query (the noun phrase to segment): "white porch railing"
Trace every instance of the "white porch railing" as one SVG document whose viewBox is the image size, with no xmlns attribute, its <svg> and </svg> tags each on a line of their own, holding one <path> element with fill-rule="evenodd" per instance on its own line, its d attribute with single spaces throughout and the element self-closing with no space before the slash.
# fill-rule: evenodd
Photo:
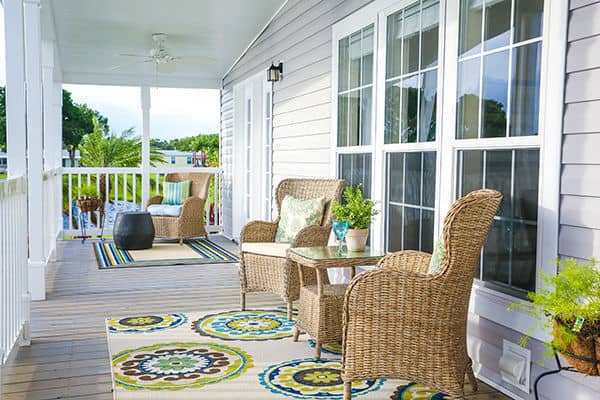
<svg viewBox="0 0 600 400">
<path fill-rule="evenodd" d="M 28 283 L 27 220 L 27 186 L 25 177 L 0 180 L 0 365 L 4 362 L 19 339 L 26 333 L 29 316 Z"/>
<path fill-rule="evenodd" d="M 50 258 L 54 258 L 56 249 L 56 243 L 62 229 L 62 217 L 56 212 L 61 206 L 62 195 L 61 191 L 62 185 L 62 168 L 55 168 L 44 172 L 43 181 L 43 193 L 44 199 L 43 203 L 44 211 L 44 222 L 43 226 L 44 230 L 44 253 L 48 259 L 47 261 L 51 261 Z"/>
<path fill-rule="evenodd" d="M 100 212 L 87 213 L 81 217 L 75 203 L 84 186 L 92 186 L 99 197 L 103 197 L 108 200 L 105 205 L 104 234 L 112 234 L 112 229 L 115 217 L 118 212 L 141 210 L 146 206 L 142 204 L 142 168 L 93 168 L 83 167 L 81 168 L 63 168 L 62 178 L 63 192 L 62 212 L 63 218 L 63 236 L 67 237 L 78 236 L 81 232 L 81 223 L 85 224 L 87 235 L 97 235 L 101 233 L 100 224 Z M 222 227 L 221 204 L 221 191 L 222 173 L 220 168 L 195 168 L 185 167 L 181 168 L 165 166 L 150 169 L 150 197 L 162 193 L 162 183 L 166 174 L 172 172 L 188 172 L 209 173 L 213 174 L 213 178 L 210 191 L 205 210 L 206 216 L 206 230 L 211 233 L 220 232 Z"/>
</svg>

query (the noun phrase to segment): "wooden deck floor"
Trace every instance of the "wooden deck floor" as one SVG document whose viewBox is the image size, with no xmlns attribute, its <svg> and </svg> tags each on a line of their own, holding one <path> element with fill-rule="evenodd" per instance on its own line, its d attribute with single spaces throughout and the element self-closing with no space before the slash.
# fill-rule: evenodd
<svg viewBox="0 0 600 400">
<path fill-rule="evenodd" d="M 209 265 L 194 266 L 152 267 L 136 269 L 98 270 L 90 243 L 83 245 L 78 240 L 58 243 L 58 262 L 49 266 L 47 277 L 48 300 L 32 304 L 32 346 L 21 348 L 13 359 L 3 369 L 3 400 L 42 399 L 85 399 L 108 400 L 113 398 L 107 345 L 104 322 L 107 317 L 141 313 L 192 310 L 198 311 L 235 308 L 239 304 L 237 268 L 234 264 L 213 266 Z M 278 298 L 265 294 L 253 294 L 248 297 L 249 306 L 258 307 L 280 304 Z M 494 399 L 508 399 L 484 385 L 477 395 L 467 396 L 471 400 Z M 222 238 L 220 244 L 231 244 Z"/>
</svg>

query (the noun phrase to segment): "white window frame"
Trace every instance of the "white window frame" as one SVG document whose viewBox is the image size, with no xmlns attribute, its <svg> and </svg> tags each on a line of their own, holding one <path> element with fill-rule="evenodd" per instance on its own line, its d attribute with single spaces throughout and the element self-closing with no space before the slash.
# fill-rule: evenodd
<svg viewBox="0 0 600 400">
<path fill-rule="evenodd" d="M 377 0 L 332 26 L 332 75 L 331 176 L 336 177 L 338 173 L 338 154 L 372 152 L 372 198 L 381 205 L 386 199 L 385 160 L 389 151 L 436 151 L 436 212 L 434 234 L 438 237 L 446 214 L 455 199 L 457 181 L 456 170 L 456 154 L 459 149 L 539 148 L 540 152 L 539 198 L 536 284 L 539 290 L 541 283 L 539 276 L 542 271 L 550 275 L 557 274 L 554 260 L 558 252 L 558 242 L 560 191 L 560 169 L 565 69 L 568 6 L 557 1 L 545 0 L 541 74 L 539 135 L 526 137 L 471 139 L 455 139 L 457 72 L 458 65 L 459 23 L 460 2 L 452 0 L 440 0 L 440 24 L 438 89 L 441 105 L 437 113 L 438 128 L 435 142 L 384 145 L 385 94 L 385 58 L 386 46 L 385 27 L 388 15 L 413 4 L 416 0 Z M 374 50 L 374 88 L 372 121 L 375 125 L 370 146 L 337 147 L 338 63 L 339 40 L 370 24 L 374 24 L 375 45 Z M 477 282 L 473 288 L 470 310 L 478 315 L 520 332 L 529 333 L 535 320 L 523 312 L 506 310 L 507 305 L 520 299 L 484 286 Z M 381 250 L 384 246 L 386 213 L 377 217 L 372 228 L 372 245 Z M 532 336 L 543 341 L 549 338 L 548 332 L 537 331 Z"/>
</svg>

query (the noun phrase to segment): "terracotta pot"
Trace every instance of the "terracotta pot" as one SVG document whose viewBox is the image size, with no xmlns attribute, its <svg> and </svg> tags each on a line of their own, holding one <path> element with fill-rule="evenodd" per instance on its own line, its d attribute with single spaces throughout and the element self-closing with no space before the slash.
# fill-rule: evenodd
<svg viewBox="0 0 600 400">
<path fill-rule="evenodd" d="M 79 198 L 81 199 L 77 199 L 76 204 L 82 212 L 91 212 L 96 210 L 101 207 L 102 202 L 100 199 L 96 198 Z"/>
<path fill-rule="evenodd" d="M 355 252 L 360 252 L 364 251 L 369 233 L 369 229 L 349 229 L 346 235 L 346 242 L 348 251 Z"/>
<path fill-rule="evenodd" d="M 568 354 L 574 355 L 591 359 L 597 359 L 600 348 L 597 344 L 599 339 L 591 337 L 585 337 L 582 335 L 578 335 L 575 341 L 571 343 L 567 343 L 560 339 L 559 327 L 561 323 L 555 320 L 553 330 L 554 343 L 559 348 L 560 352 L 571 366 L 578 370 L 580 372 L 587 375 L 596 376 L 600 374 L 597 364 L 578 359 L 570 356 Z"/>
</svg>

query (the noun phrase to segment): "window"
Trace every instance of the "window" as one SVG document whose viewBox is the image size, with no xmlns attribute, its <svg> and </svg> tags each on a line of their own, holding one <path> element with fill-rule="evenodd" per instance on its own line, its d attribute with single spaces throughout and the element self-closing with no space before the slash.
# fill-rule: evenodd
<svg viewBox="0 0 600 400">
<path fill-rule="evenodd" d="M 404 1 L 376 0 L 335 25 L 333 30 L 334 86 L 334 128 L 331 140 L 334 148 L 335 174 L 353 184 L 362 183 L 368 187 L 369 196 L 380 205 L 381 214 L 375 220 L 372 231 L 373 245 L 388 251 L 412 249 L 431 252 L 440 233 L 446 211 L 457 198 L 479 188 L 493 188 L 503 193 L 503 201 L 479 260 L 478 288 L 488 288 L 521 297 L 539 286 L 537 270 L 551 270 L 551 260 L 558 250 L 548 230 L 557 230 L 558 196 L 556 185 L 560 172 L 551 157 L 560 150 L 558 123 L 550 111 L 562 106 L 553 85 L 565 75 L 549 55 L 556 52 L 546 41 L 555 39 L 547 21 L 561 21 L 561 9 L 558 2 L 551 3 L 558 13 L 549 13 L 550 0 L 408 0 Z"/>
<path fill-rule="evenodd" d="M 176 158 L 175 156 L 171 156 L 170 159 L 170 163 L 172 164 L 176 164 Z"/>
<path fill-rule="evenodd" d="M 271 88 L 264 91 L 264 110 L 263 141 L 264 179 L 263 202 L 263 217 L 266 221 L 271 219 L 272 203 L 272 123 L 272 93 Z"/>
<path fill-rule="evenodd" d="M 193 163 L 193 157 L 191 156 L 187 156 L 187 157 L 186 161 L 188 165 L 192 165 Z"/>
</svg>

